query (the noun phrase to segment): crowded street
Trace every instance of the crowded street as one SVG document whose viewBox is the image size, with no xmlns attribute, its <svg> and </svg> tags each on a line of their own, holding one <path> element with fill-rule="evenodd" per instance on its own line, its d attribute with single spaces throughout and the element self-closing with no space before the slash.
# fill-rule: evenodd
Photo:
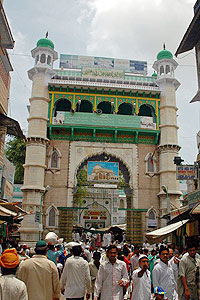
<svg viewBox="0 0 200 300">
<path fill-rule="evenodd" d="M 96 300 L 101 299 L 108 300 L 112 299 L 117 300 L 141 300 L 166 299 L 170 300 L 187 299 L 198 299 L 200 256 L 196 245 L 191 243 L 184 249 L 179 249 L 173 244 L 167 246 L 163 243 L 151 245 L 146 241 L 141 247 L 124 242 L 120 243 L 116 240 L 112 241 L 108 239 L 113 235 L 109 232 L 103 235 L 102 244 L 97 247 L 97 235 L 89 232 L 86 236 L 86 242 L 84 231 L 79 240 L 73 241 L 66 243 L 53 232 L 49 232 L 45 239 L 37 242 L 35 248 L 30 248 L 26 245 L 18 245 L 17 248 L 12 248 L 9 244 L 9 249 L 5 250 L 0 257 L 1 271 L 4 279 L 1 283 L 2 293 L 1 299 L 11 299 L 7 296 L 17 287 L 18 291 L 16 299 L 26 300 L 45 299 L 92 299 Z M 15 274 L 15 281 L 11 283 L 11 279 Z"/>
<path fill-rule="evenodd" d="M 200 300 L 200 106 L 200 0 L 60 0 L 20 1 L 0 0 L 0 300 L 190 300 Z"/>
</svg>

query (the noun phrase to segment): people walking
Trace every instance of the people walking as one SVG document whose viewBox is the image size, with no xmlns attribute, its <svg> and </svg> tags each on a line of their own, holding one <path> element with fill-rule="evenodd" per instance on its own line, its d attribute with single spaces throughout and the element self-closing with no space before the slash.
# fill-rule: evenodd
<svg viewBox="0 0 200 300">
<path fill-rule="evenodd" d="M 54 263 L 57 267 L 57 258 L 64 253 L 64 249 L 62 245 L 59 245 L 59 250 L 56 251 L 55 246 L 51 244 L 48 244 L 47 258 L 53 262 L 54 262 Z"/>
<path fill-rule="evenodd" d="M 66 261 L 65 266 L 62 273 L 60 282 L 61 288 L 62 293 L 65 294 L 66 299 L 69 300 L 83 300 L 84 298 L 85 293 L 87 293 L 86 297 L 89 299 L 91 290 L 91 283 L 89 266 L 88 262 L 81 257 L 80 256 L 82 252 L 82 249 L 80 245 L 72 247 L 72 252 L 73 256 L 69 257 Z"/>
<path fill-rule="evenodd" d="M 15 275 L 20 261 L 16 249 L 12 248 L 13 249 L 6 249 L 2 254 L 0 258 L 0 263 L 2 276 L 1 274 L 0 279 L 0 300 L 28 300 L 28 297 L 26 285 L 21 280 L 17 279 Z"/>
<path fill-rule="evenodd" d="M 123 286 L 125 286 L 128 281 L 128 275 L 126 267 L 126 264 L 122 261 L 118 260 L 117 257 L 118 253 L 117 248 L 115 245 L 110 245 L 107 249 L 106 255 L 107 253 L 108 260 L 101 264 L 98 272 L 95 284 L 94 295 L 94 300 L 98 300 L 99 295 L 101 300 L 123 300 Z"/>
<path fill-rule="evenodd" d="M 132 277 L 133 285 L 133 291 L 132 295 L 131 300 L 150 300 L 151 298 L 151 281 L 149 267 L 149 261 L 147 256 L 143 254 L 139 256 L 139 268 L 133 271 Z"/>
<path fill-rule="evenodd" d="M 44 300 L 58 300 L 60 297 L 60 287 L 58 273 L 57 269 L 55 265 L 52 261 L 48 260 L 46 256 L 47 250 L 47 245 L 45 241 L 39 241 L 36 243 L 35 252 L 36 254 L 31 258 L 26 260 L 20 265 L 18 273 L 18 278 L 26 284 L 28 293 L 28 300 L 37 300 L 39 299 Z"/>
<path fill-rule="evenodd" d="M 160 287 L 165 290 L 168 300 L 173 300 L 173 299 L 175 292 L 176 285 L 175 282 L 173 271 L 170 265 L 168 264 L 169 252 L 168 248 L 161 246 L 159 253 L 160 261 L 154 266 L 153 273 L 153 286 L 154 288 L 159 286 Z"/>
<path fill-rule="evenodd" d="M 198 298 L 197 290 L 196 277 L 196 269 L 199 264 L 199 260 L 197 256 L 197 252 L 196 245 L 192 243 L 188 245 L 187 249 L 188 253 L 184 254 L 179 264 L 178 283 L 178 291 L 179 299 L 184 300 L 197 300 Z"/>
<path fill-rule="evenodd" d="M 93 254 L 93 261 L 90 262 L 89 265 L 91 279 L 92 285 L 92 299 L 94 299 L 94 288 L 97 275 L 100 265 L 100 260 L 101 256 L 100 252 L 96 251 Z"/>
<path fill-rule="evenodd" d="M 134 254 L 130 259 L 130 261 L 132 268 L 133 271 L 137 269 L 139 266 L 139 258 L 140 250 L 139 246 L 135 246 L 134 249 Z"/>
</svg>

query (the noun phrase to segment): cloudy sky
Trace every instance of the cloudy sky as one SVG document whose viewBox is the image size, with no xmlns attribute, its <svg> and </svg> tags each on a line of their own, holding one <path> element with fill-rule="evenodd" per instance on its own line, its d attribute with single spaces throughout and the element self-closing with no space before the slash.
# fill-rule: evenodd
<svg viewBox="0 0 200 300">
<path fill-rule="evenodd" d="M 38 40 L 48 31 L 49 37 L 55 44 L 55 49 L 58 53 L 101 56 L 140 60 L 147 60 L 149 76 L 153 73 L 152 66 L 157 54 L 162 48 L 164 41 L 168 50 L 174 54 L 193 16 L 193 7 L 196 0 L 69 0 L 14 0 L 4 0 L 4 6 L 15 41 L 15 48 L 9 52 L 13 67 L 10 98 L 9 115 L 18 120 L 23 129 L 27 129 L 27 121 L 28 113 L 26 107 L 29 103 L 29 99 L 31 91 L 31 82 L 27 76 L 27 71 L 33 66 L 34 62 L 30 54 L 31 49 L 35 47 Z M 176 58 L 179 65 L 176 71 L 176 78 L 182 83 L 177 92 L 178 119 L 179 133 L 179 144 L 182 148 L 180 154 L 186 163 L 193 163 L 197 156 L 196 135 L 200 127 L 200 110 L 199 103 L 188 104 L 197 91 L 197 83 L 194 49 Z M 58 60 L 54 67 L 58 67 Z"/>
</svg>

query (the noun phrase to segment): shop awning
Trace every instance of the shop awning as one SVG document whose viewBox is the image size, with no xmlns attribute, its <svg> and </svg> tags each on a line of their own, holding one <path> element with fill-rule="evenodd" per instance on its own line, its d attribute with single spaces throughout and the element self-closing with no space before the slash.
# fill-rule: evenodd
<svg viewBox="0 0 200 300">
<path fill-rule="evenodd" d="M 187 220 L 183 220 L 166 226 L 162 228 L 156 230 L 145 234 L 145 235 L 147 239 L 150 244 L 161 242 L 163 240 L 168 236 L 174 231 L 185 224 L 190 220 L 188 218 Z"/>
<path fill-rule="evenodd" d="M 0 126 L 4 126 L 7 127 L 7 134 L 22 138 L 25 138 L 18 122 L 15 120 L 5 115 L 0 113 Z"/>
<path fill-rule="evenodd" d="M 200 217 L 200 203 L 197 204 L 197 205 L 193 207 L 190 213 L 192 217 L 195 217 L 195 219 L 199 219 Z"/>
<path fill-rule="evenodd" d="M 1 46 L 6 49 L 13 49 L 14 47 L 14 41 L 7 18 L 4 10 L 2 4 L 0 4 L 0 30 L 1 42 Z"/>
<path fill-rule="evenodd" d="M 200 9 L 199 9 L 193 18 L 178 48 L 175 54 L 176 57 L 177 55 L 193 49 L 199 40 L 199 35 L 200 17 Z"/>
</svg>

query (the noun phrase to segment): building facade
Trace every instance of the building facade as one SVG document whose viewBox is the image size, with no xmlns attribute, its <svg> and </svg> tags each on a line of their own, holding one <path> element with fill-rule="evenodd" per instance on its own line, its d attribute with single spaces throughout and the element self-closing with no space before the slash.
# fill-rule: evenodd
<svg viewBox="0 0 200 300">
<path fill-rule="evenodd" d="M 0 30 L 0 114 L 3 115 L 7 115 L 8 111 L 8 104 L 10 85 L 10 71 L 12 71 L 12 67 L 8 56 L 7 49 L 13 49 L 14 47 L 14 41 L 12 35 L 3 6 L 3 1 L 1 1 L 0 4 L 0 25 L 1 23 Z M 0 121 L 0 165 L 1 169 L 3 166 L 3 161 L 4 147 L 6 131 L 6 126 L 3 126 Z"/>
<path fill-rule="evenodd" d="M 163 185 L 167 186 L 171 203 L 180 195 L 173 158 L 178 155 L 179 147 L 177 143 L 176 94 L 179 83 L 174 76 L 174 71 L 178 65 L 169 51 L 165 49 L 159 52 L 153 67 L 157 73 L 147 76 L 147 62 L 109 58 L 65 55 L 61 55 L 60 69 L 53 69 L 53 63 L 57 58 L 57 53 L 54 49 L 54 44 L 47 37 L 38 41 L 36 48 L 32 50 L 32 55 L 35 61 L 34 67 L 28 71 L 29 78 L 33 81 L 30 102 L 30 115 L 28 119 L 29 125 L 26 147 L 25 173 L 23 191 L 23 209 L 34 212 L 24 219 L 21 230 L 21 240 L 31 243 L 37 240 L 41 233 L 45 235 L 48 231 L 55 231 L 58 235 L 70 240 L 73 225 L 78 224 L 87 229 L 94 227 L 100 229 L 116 224 L 127 224 L 127 238 L 134 243 L 141 243 L 144 238 L 144 233 L 160 225 L 159 217 L 165 214 L 168 208 L 167 204 L 168 200 L 162 188 Z"/>
</svg>

